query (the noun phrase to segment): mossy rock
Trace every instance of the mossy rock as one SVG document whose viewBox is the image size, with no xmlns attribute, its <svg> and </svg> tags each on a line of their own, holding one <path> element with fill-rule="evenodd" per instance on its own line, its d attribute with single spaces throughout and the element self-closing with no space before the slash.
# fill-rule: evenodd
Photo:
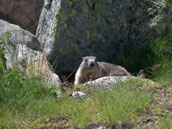
<svg viewBox="0 0 172 129">
<path fill-rule="evenodd" d="M 41 43 L 43 47 L 43 51 L 55 68 L 57 73 L 66 72 L 72 72 L 79 66 L 82 56 L 91 55 L 97 56 L 98 60 L 109 61 L 107 62 L 119 61 L 125 54 L 127 55 L 128 50 L 137 50 L 137 48 L 143 48 L 155 38 L 159 36 L 164 35 L 171 22 L 171 13 L 170 9 L 165 0 L 144 0 L 140 1 L 132 0 L 114 0 L 53 0 L 52 1 L 45 0 L 45 4 L 41 15 L 37 31 L 37 36 Z"/>
</svg>

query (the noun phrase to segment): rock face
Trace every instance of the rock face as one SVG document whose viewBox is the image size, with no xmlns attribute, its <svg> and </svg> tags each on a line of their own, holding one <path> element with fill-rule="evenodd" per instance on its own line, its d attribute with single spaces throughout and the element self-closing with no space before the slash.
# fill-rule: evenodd
<svg viewBox="0 0 172 129">
<path fill-rule="evenodd" d="M 29 31 L 33 33 L 35 33 L 38 23 L 41 10 L 43 6 L 43 0 L 0 0 L 0 19 L 1 19 L 5 20 L 14 24 L 16 24 Z"/>
<path fill-rule="evenodd" d="M 0 50 L 5 49 L 5 51 L 6 65 L 7 69 L 11 69 L 15 67 L 16 67 L 23 71 L 24 73 L 25 71 L 27 75 L 30 76 L 32 75 L 41 77 L 44 82 L 49 86 L 51 87 L 53 86 L 60 87 L 62 84 L 58 76 L 51 70 L 48 62 L 46 58 L 40 51 L 36 51 L 39 47 L 39 43 L 36 39 L 31 33 L 24 30 L 18 26 L 10 24 L 1 20 L 0 21 L 0 37 L 2 37 L 0 40 Z M 9 32 L 10 33 L 5 33 L 5 32 Z"/>
<path fill-rule="evenodd" d="M 119 58 L 119 55 L 123 55 L 128 46 L 138 48 L 136 47 L 142 48 L 150 41 L 156 36 L 163 35 L 169 25 L 171 21 L 171 12 L 165 0 L 51 0 L 45 0 L 38 27 L 36 35 L 42 44 L 43 52 L 48 56 L 51 63 L 54 64 L 55 62 L 55 68 L 59 68 L 57 72 L 64 72 L 68 71 L 72 72 L 75 68 L 76 69 L 82 56 L 91 55 L 97 56 L 99 60 L 110 62 L 115 59 Z"/>
<path fill-rule="evenodd" d="M 56 74 L 52 72 L 49 66 L 49 64 L 46 58 L 41 52 L 37 51 L 35 51 L 29 48 L 25 45 L 23 45 L 19 44 L 18 46 L 17 44 L 15 49 L 11 47 L 6 48 L 6 55 L 5 53 L 6 63 L 7 69 L 10 69 L 14 67 L 18 67 L 20 70 L 25 71 L 28 76 L 32 76 L 31 75 L 38 77 L 41 77 L 45 84 L 46 84 L 50 87 L 56 86 L 57 87 L 61 87 L 62 84 L 59 78 Z"/>
<path fill-rule="evenodd" d="M 9 40 L 13 43 L 17 45 L 18 44 L 24 44 L 28 46 L 28 47 L 33 49 L 34 50 L 39 50 L 41 49 L 40 44 L 36 37 L 32 34 L 29 32 L 24 30 L 20 27 L 16 25 L 14 25 L 2 20 L 0 20 L 0 37 L 4 39 L 5 39 L 5 33 L 7 32 L 9 35 Z"/>
</svg>

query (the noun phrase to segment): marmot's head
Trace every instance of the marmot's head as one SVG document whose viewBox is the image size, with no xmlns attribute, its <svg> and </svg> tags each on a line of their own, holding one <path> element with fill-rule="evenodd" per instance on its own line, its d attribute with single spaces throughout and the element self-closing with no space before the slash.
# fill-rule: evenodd
<svg viewBox="0 0 172 129">
<path fill-rule="evenodd" d="M 84 69 L 93 69 L 97 67 L 98 65 L 96 59 L 96 57 L 92 56 L 85 56 L 87 57 L 83 57 L 82 60 L 81 67 Z"/>
</svg>

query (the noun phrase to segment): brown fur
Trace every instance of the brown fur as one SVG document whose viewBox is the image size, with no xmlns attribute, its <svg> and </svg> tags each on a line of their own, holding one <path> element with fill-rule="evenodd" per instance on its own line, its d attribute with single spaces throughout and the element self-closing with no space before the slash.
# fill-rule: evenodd
<svg viewBox="0 0 172 129">
<path fill-rule="evenodd" d="M 84 83 L 88 81 L 91 81 L 101 77 L 108 76 L 130 76 L 130 73 L 124 68 L 120 66 L 111 64 L 110 63 L 102 62 L 98 62 L 96 61 L 96 57 L 90 56 L 86 56 L 88 57 L 83 57 L 83 60 L 80 65 L 77 71 L 75 76 L 75 80 L 74 85 L 76 85 Z"/>
</svg>

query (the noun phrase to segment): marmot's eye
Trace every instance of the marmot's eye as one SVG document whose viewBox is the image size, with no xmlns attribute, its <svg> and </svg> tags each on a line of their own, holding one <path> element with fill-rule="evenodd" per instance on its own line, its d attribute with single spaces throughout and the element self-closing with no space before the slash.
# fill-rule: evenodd
<svg viewBox="0 0 172 129">
<path fill-rule="evenodd" d="M 85 59 L 85 62 L 89 61 L 87 60 L 89 59 Z"/>
</svg>

